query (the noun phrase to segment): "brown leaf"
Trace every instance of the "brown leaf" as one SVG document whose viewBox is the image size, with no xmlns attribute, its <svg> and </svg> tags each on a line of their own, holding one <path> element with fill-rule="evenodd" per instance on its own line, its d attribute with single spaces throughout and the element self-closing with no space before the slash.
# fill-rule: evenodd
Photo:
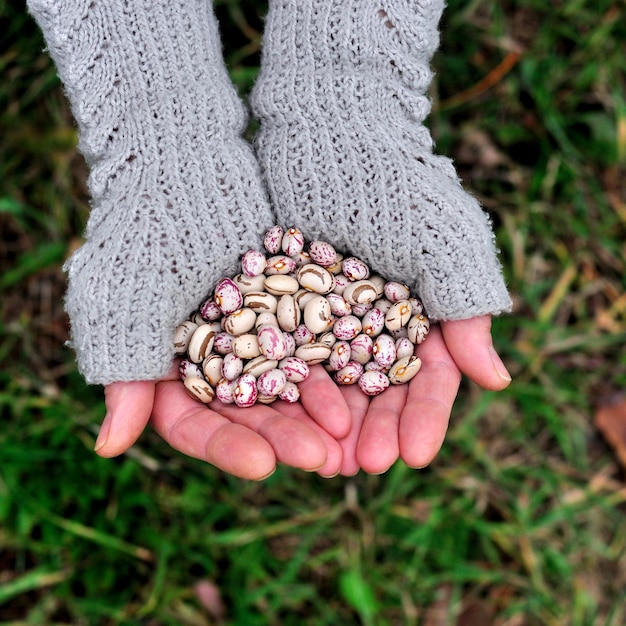
<svg viewBox="0 0 626 626">
<path fill-rule="evenodd" d="M 456 626 L 488 626 L 492 624 L 494 620 L 492 610 L 484 603 L 476 599 L 466 604 L 458 618 Z"/>
<path fill-rule="evenodd" d="M 619 463 L 626 469 L 626 399 L 622 394 L 620 397 L 599 407 L 596 413 L 594 422 L 595 426 L 614 450 Z"/>
</svg>

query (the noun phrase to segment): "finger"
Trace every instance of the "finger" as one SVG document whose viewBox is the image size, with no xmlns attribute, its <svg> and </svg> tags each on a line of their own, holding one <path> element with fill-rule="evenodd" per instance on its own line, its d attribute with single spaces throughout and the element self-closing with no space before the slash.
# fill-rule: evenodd
<svg viewBox="0 0 626 626">
<path fill-rule="evenodd" d="M 105 403 L 107 411 L 99 432 L 94 449 L 97 454 L 103 457 L 110 458 L 123 453 L 135 443 L 145 428 L 149 420 L 153 405 L 155 390 L 155 382 L 149 381 L 136 381 L 132 382 L 115 382 L 105 387 Z"/>
<path fill-rule="evenodd" d="M 320 476 L 330 478 L 339 474 L 342 464 L 343 455 L 340 444 L 325 430 L 311 418 L 300 402 L 294 403 L 289 403 L 280 401 L 271 406 L 282 414 L 300 422 L 305 425 L 316 433 L 324 443 L 326 450 L 326 460 L 324 464 L 316 470 Z"/>
<path fill-rule="evenodd" d="M 365 471 L 372 474 L 380 474 L 387 471 L 399 456 L 399 426 L 401 415 L 405 406 L 408 392 L 405 384 L 401 386 L 392 386 L 371 400 L 368 410 L 365 416 L 357 447 L 357 457 L 361 468 Z"/>
<path fill-rule="evenodd" d="M 313 419 L 325 430 L 337 440 L 347 436 L 350 430 L 351 413 L 340 390 L 321 365 L 311 367 L 309 377 L 298 385 L 301 393 L 300 401 L 309 416 Z"/>
<path fill-rule="evenodd" d="M 282 414 L 272 407 L 259 405 L 247 408 L 241 408 L 216 401 L 211 404 L 211 409 L 235 423 L 245 426 L 261 435 L 272 447 L 279 462 L 289 466 L 309 471 L 316 471 L 326 463 L 327 451 L 325 443 L 316 431 L 304 422 Z"/>
<path fill-rule="evenodd" d="M 491 317 L 487 315 L 472 318 L 465 320 L 441 322 L 441 327 L 446 345 L 450 354 L 461 371 L 483 388 L 496 391 L 506 388 L 511 383 L 511 376 L 494 348 L 491 333 Z M 424 344 L 428 343 L 428 339 Z"/>
<path fill-rule="evenodd" d="M 240 424 L 233 424 L 226 418 L 190 397 L 181 383 L 168 381 L 157 384 L 151 422 L 152 426 L 159 435 L 174 448 L 189 456 L 206 461 L 237 477 L 253 480 L 260 480 L 270 475 L 275 470 L 276 458 L 271 445 L 259 434 Z"/>
<path fill-rule="evenodd" d="M 451 410 L 458 391 L 461 379 L 461 373 L 449 354 L 439 327 L 435 326 L 426 341 L 418 347 L 416 352 L 422 361 L 421 369 L 415 378 L 409 383 L 406 404 L 400 418 L 399 433 L 399 446 L 400 456 L 407 465 L 414 468 L 423 467 L 430 463 L 440 449 L 446 434 Z"/>
<path fill-rule="evenodd" d="M 369 407 L 370 399 L 364 394 L 360 390 L 356 385 L 350 385 L 341 388 L 342 394 L 350 410 L 351 416 L 351 427 L 348 435 L 338 442 L 341 447 L 343 454 L 343 458 L 339 474 L 343 476 L 353 476 L 360 470 L 360 466 L 357 456 L 357 447 L 361 430 L 365 416 Z"/>
</svg>

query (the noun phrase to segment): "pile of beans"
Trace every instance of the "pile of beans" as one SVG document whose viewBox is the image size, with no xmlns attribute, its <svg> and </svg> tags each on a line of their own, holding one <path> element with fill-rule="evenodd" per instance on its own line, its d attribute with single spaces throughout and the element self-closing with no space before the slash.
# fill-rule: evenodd
<svg viewBox="0 0 626 626">
<path fill-rule="evenodd" d="M 175 331 L 174 350 L 181 359 L 180 374 L 189 395 L 206 404 L 215 399 L 247 408 L 258 402 L 268 404 L 279 398 L 288 402 L 296 402 L 300 395 L 298 384 L 306 379 L 311 365 L 321 363 L 339 385 L 357 384 L 366 395 L 378 395 L 390 385 L 408 383 L 418 372 L 422 363 L 414 354 L 415 346 L 426 338 L 430 325 L 420 300 L 412 295 L 406 285 L 371 274 L 367 265 L 357 257 L 340 255 L 329 243 L 322 241 L 307 242 L 300 229 L 274 226 L 264 236 L 265 252 L 250 250 L 243 255 L 241 263 L 242 272 L 233 278 L 224 278 L 217 284 L 212 295 Z"/>
</svg>

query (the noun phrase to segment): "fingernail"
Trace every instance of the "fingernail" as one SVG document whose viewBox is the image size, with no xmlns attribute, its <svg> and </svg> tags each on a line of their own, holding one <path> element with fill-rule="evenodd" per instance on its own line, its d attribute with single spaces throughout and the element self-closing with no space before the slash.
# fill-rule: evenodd
<svg viewBox="0 0 626 626">
<path fill-rule="evenodd" d="M 277 468 L 275 466 L 269 473 L 259 478 L 253 480 L 260 482 L 265 480 L 272 476 L 276 471 Z"/>
<path fill-rule="evenodd" d="M 511 382 L 512 378 L 510 374 L 494 348 L 490 348 L 490 353 L 492 364 L 495 370 L 499 377 L 507 382 Z"/>
<path fill-rule="evenodd" d="M 106 445 L 110 431 L 111 419 L 108 413 L 104 419 L 101 426 L 99 433 L 94 446 L 94 451 L 97 452 Z"/>
</svg>

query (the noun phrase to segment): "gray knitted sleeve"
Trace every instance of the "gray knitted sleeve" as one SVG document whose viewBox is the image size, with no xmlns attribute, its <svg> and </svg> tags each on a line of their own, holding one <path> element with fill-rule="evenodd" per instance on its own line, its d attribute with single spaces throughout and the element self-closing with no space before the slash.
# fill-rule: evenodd
<svg viewBox="0 0 626 626">
<path fill-rule="evenodd" d="M 172 361 L 172 331 L 201 301 L 220 277 L 235 272 L 240 253 L 250 247 L 260 247 L 263 231 L 274 223 L 256 162 L 251 147 L 240 138 L 247 122 L 245 111 L 229 79 L 222 57 L 216 22 L 210 1 L 128 0 L 28 0 L 29 10 L 39 23 L 68 95 L 79 129 L 79 146 L 90 168 L 89 186 L 93 204 L 83 245 L 67 263 L 69 285 L 65 304 L 71 320 L 73 344 L 81 371 L 89 383 L 155 379 L 164 374 Z"/>
<path fill-rule="evenodd" d="M 431 136 L 422 123 L 431 109 L 427 93 L 431 78 L 430 61 L 439 44 L 438 23 L 445 3 L 441 0 L 269 0 L 261 72 L 253 93 L 252 106 L 261 123 L 256 143 L 258 156 L 280 223 L 301 225 L 310 238 L 323 238 L 364 258 L 371 266 L 389 278 L 408 282 L 423 298 L 428 314 L 435 320 L 460 319 L 506 311 L 512 306 L 501 273 L 490 222 L 476 200 L 463 189 L 450 160 L 433 154 Z"/>
</svg>

